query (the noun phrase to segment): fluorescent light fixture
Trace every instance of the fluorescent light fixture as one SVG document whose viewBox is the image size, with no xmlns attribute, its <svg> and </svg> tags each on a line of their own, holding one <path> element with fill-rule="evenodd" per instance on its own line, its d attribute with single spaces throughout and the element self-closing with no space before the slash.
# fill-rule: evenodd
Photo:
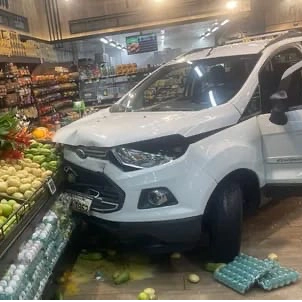
<svg viewBox="0 0 302 302">
<path fill-rule="evenodd" d="M 214 95 L 212 90 L 210 90 L 209 93 L 210 100 L 212 107 L 216 107 L 217 105 Z"/>
<path fill-rule="evenodd" d="M 203 77 L 203 73 L 202 72 L 198 66 L 197 65 L 194 69 L 198 76 L 201 78 Z"/>
<path fill-rule="evenodd" d="M 205 38 L 205 36 L 203 35 L 199 38 L 202 40 L 206 39 Z"/>
<path fill-rule="evenodd" d="M 224 20 L 221 24 L 221 26 L 223 26 L 230 22 L 230 21 L 231 20 L 228 19 Z"/>
<path fill-rule="evenodd" d="M 105 38 L 102 37 L 100 40 L 102 43 L 107 44 L 109 43 L 109 40 Z"/>
<path fill-rule="evenodd" d="M 188 61 L 187 60 L 187 64 L 192 65 L 193 63 L 194 62 Z"/>
<path fill-rule="evenodd" d="M 114 41 L 110 41 L 109 45 L 115 47 L 116 47 L 116 43 Z"/>
<path fill-rule="evenodd" d="M 205 37 L 207 37 L 211 35 L 211 32 L 209 32 L 205 34 Z"/>
<path fill-rule="evenodd" d="M 218 26 L 214 28 L 213 27 L 212 32 L 216 32 L 219 28 Z"/>
<path fill-rule="evenodd" d="M 119 49 L 122 49 L 122 46 L 120 45 L 115 46 Z"/>
<path fill-rule="evenodd" d="M 228 1 L 226 5 L 226 8 L 230 10 L 236 9 L 238 5 L 238 2 L 236 1 Z"/>
</svg>

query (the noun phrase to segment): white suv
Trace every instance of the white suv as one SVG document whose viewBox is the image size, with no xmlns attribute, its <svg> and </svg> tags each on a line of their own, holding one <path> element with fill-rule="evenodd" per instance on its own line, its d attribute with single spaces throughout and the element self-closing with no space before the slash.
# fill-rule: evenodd
<svg viewBox="0 0 302 302">
<path fill-rule="evenodd" d="M 149 242 L 164 244 L 192 244 L 198 242 L 202 232 L 208 234 L 211 254 L 214 261 L 225 262 L 232 260 L 240 251 L 242 217 L 245 212 L 250 212 L 260 207 L 262 189 L 302 183 L 302 34 L 295 32 L 289 32 L 271 40 L 268 34 L 248 42 L 241 42 L 208 49 L 195 50 L 166 64 L 145 79 L 113 106 L 76 122 L 58 131 L 54 140 L 64 145 L 65 168 L 70 190 L 74 195 L 73 208 L 89 220 L 118 235 L 123 239 L 148 238 Z"/>
</svg>

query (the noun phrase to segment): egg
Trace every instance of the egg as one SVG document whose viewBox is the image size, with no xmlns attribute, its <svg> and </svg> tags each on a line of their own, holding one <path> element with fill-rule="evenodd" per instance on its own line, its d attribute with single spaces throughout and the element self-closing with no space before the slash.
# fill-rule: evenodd
<svg viewBox="0 0 302 302">
<path fill-rule="evenodd" d="M 9 294 L 13 294 L 14 293 L 14 289 L 13 288 L 9 286 L 10 287 L 6 287 L 5 292 L 5 293 Z"/>
<path fill-rule="evenodd" d="M 18 267 L 17 266 L 13 264 L 10 266 L 10 270 L 14 270 Z"/>
<path fill-rule="evenodd" d="M 15 275 L 12 277 L 12 281 L 13 280 L 17 282 L 19 282 L 21 279 L 19 275 Z"/>
<path fill-rule="evenodd" d="M 11 278 L 9 277 L 11 276 L 4 276 L 2 280 L 7 281 L 5 282 L 9 282 Z"/>
<path fill-rule="evenodd" d="M 24 272 L 24 270 L 23 270 L 19 268 L 19 269 L 16 270 L 14 274 L 16 275 L 14 276 L 22 276 Z"/>
<path fill-rule="evenodd" d="M 17 282 L 15 280 L 11 280 L 8 284 L 8 287 L 10 287 L 14 289 L 18 288 L 17 287 Z"/>
<path fill-rule="evenodd" d="M 26 267 L 24 266 L 26 265 L 21 264 L 19 266 L 18 264 L 18 269 L 20 269 L 24 271 Z"/>
</svg>

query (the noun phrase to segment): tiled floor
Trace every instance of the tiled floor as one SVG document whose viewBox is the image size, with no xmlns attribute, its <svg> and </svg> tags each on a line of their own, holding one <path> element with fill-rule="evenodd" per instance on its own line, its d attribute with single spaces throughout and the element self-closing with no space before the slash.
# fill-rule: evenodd
<svg viewBox="0 0 302 302">
<path fill-rule="evenodd" d="M 92 271 L 88 272 L 85 281 L 78 283 L 76 288 L 65 295 L 65 299 L 135 299 L 140 291 L 147 287 L 152 287 L 156 289 L 158 297 L 163 300 L 168 299 L 174 300 L 189 299 L 301 299 L 302 295 L 302 285 L 301 281 L 294 285 L 278 290 L 270 292 L 265 292 L 259 289 L 252 289 L 249 293 L 244 296 L 238 294 L 214 281 L 212 275 L 202 270 L 202 264 L 197 255 L 192 256 L 184 256 L 179 260 L 173 260 L 167 259 L 151 268 L 153 269 L 153 278 L 135 281 L 131 281 L 123 285 L 116 286 L 109 281 L 105 282 L 101 282 L 95 281 Z M 259 211 L 258 215 L 250 218 L 245 222 L 242 251 L 246 253 L 261 258 L 265 258 L 271 252 L 278 254 L 280 262 L 282 265 L 294 268 L 302 274 L 302 199 L 296 198 L 292 198 L 280 202 L 271 204 Z M 189 284 L 186 280 L 189 273 L 196 273 L 200 275 L 201 281 L 198 285 Z"/>
</svg>

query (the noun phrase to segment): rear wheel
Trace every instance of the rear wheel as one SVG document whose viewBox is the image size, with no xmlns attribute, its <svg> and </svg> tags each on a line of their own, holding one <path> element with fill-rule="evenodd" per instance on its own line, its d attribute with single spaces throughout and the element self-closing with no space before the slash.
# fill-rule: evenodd
<svg viewBox="0 0 302 302">
<path fill-rule="evenodd" d="M 227 263 L 233 260 L 238 255 L 240 251 L 242 227 L 243 205 L 243 197 L 241 189 L 238 184 L 231 182 L 226 182 L 218 188 L 211 198 L 209 206 L 210 206 L 206 214 L 206 227 L 208 231 L 210 244 L 209 248 L 210 250 L 210 255 L 213 261 L 219 263 Z"/>
</svg>

